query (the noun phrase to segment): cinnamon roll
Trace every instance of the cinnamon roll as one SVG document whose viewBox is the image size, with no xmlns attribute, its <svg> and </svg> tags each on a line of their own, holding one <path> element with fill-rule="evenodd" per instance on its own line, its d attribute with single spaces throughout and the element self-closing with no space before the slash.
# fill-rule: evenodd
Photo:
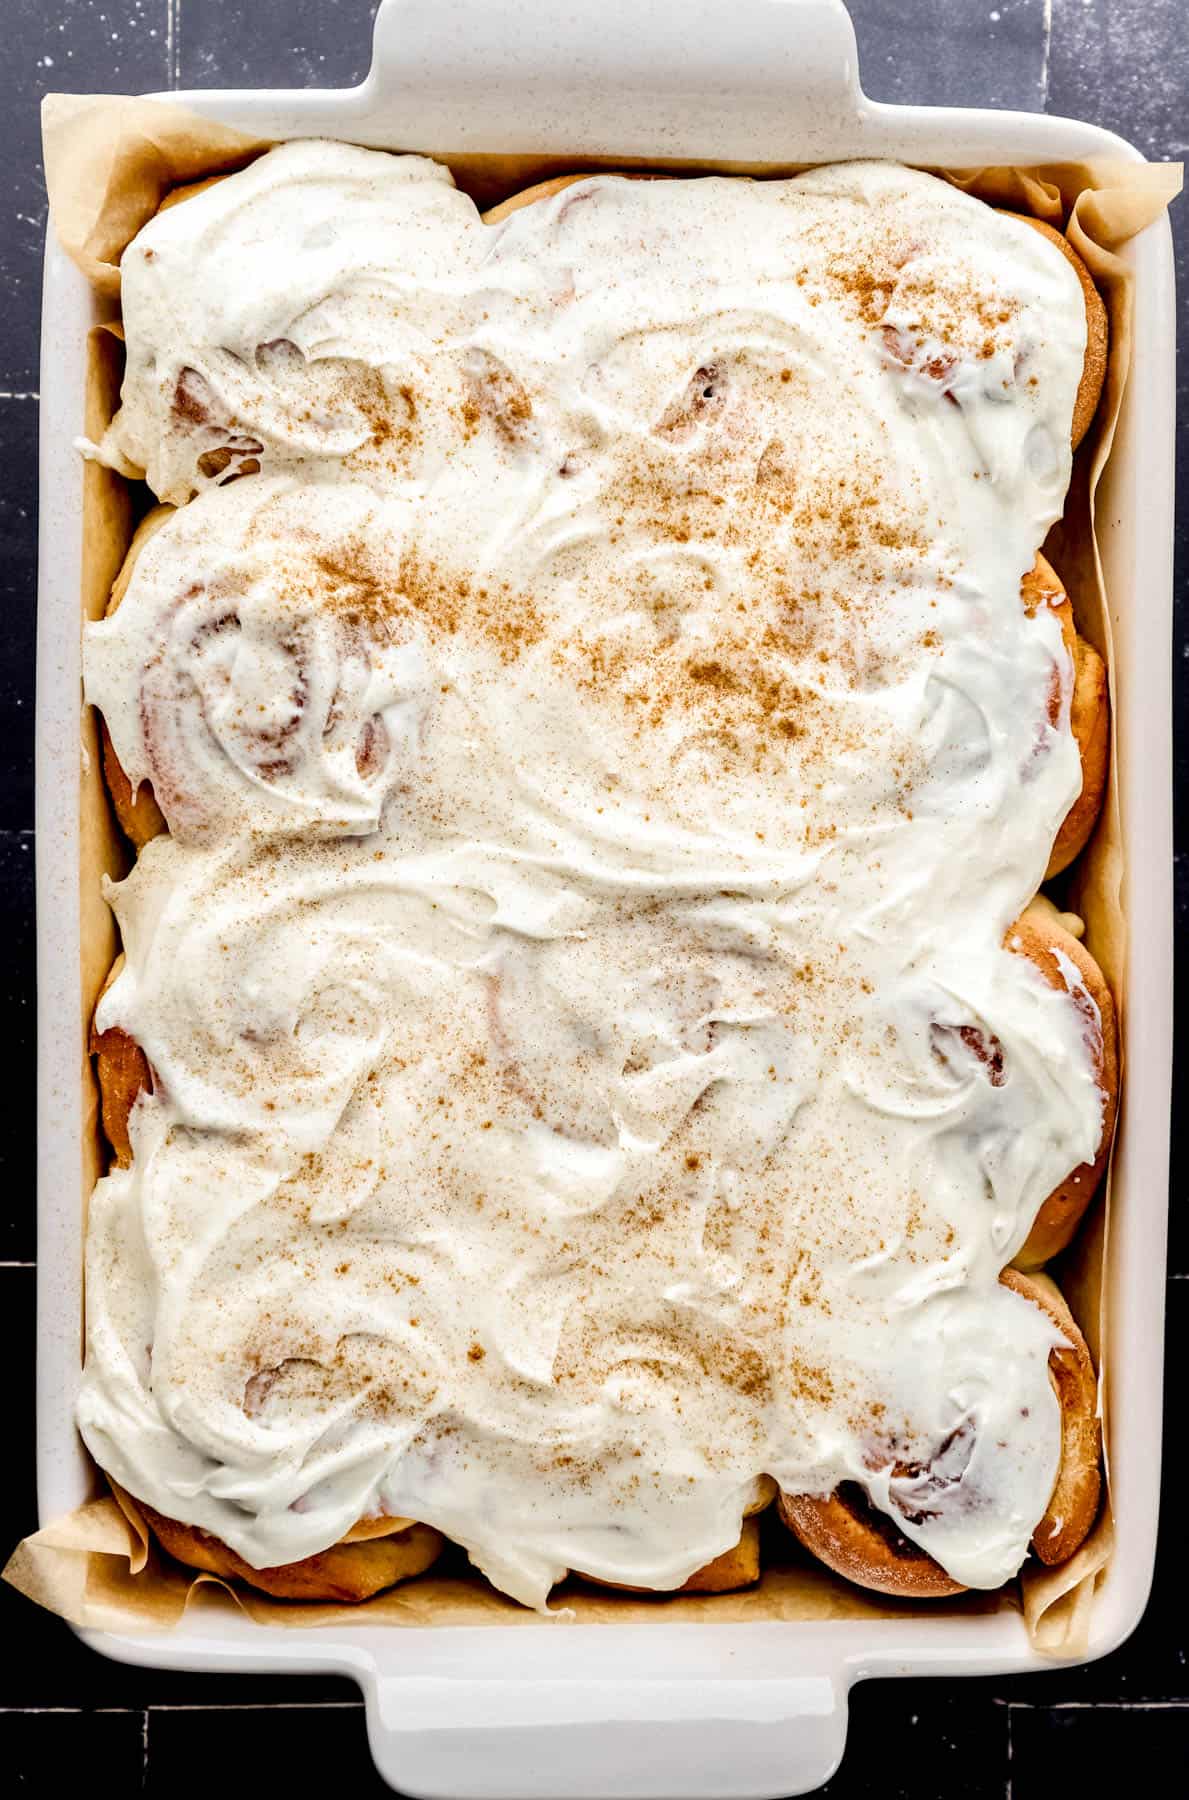
<svg viewBox="0 0 1189 1800">
<path fill-rule="evenodd" d="M 287 1564 L 256 1568 L 212 1535 L 163 1515 L 141 1502 L 137 1503 L 158 1542 L 172 1558 L 194 1570 L 234 1579 L 277 1599 L 355 1604 L 365 1601 L 382 1591 L 425 1572 L 437 1561 L 444 1544 L 440 1534 L 428 1527 L 405 1520 L 382 1518 L 360 1521 L 336 1546 Z"/>
<path fill-rule="evenodd" d="M 1071 433 L 1072 447 L 1076 450 L 1085 436 L 1094 418 L 1104 385 L 1108 353 L 1108 321 L 1105 307 L 1089 269 L 1062 232 L 1048 223 L 1029 215 L 1010 214 L 1041 234 L 1059 251 L 1074 270 L 1082 290 L 1086 319 L 1086 347 L 1082 375 L 1075 400 Z"/>
<path fill-rule="evenodd" d="M 672 1593 L 710 1594 L 736 1591 L 755 1584 L 761 1578 L 759 1521 L 753 1517 L 745 1517 L 738 1543 L 698 1569 L 675 1589 L 654 1589 L 587 1576 L 581 1578 L 603 1589 L 640 1594 L 651 1593 L 661 1594 Z"/>
<path fill-rule="evenodd" d="M 459 438 L 460 386 L 446 384 L 439 404 L 427 393 L 426 372 L 435 361 L 433 332 L 458 278 L 474 264 L 479 243 L 473 204 L 454 188 L 448 169 L 423 158 L 393 156 L 338 143 L 281 144 L 238 173 L 177 189 L 121 256 L 121 290 L 128 351 L 121 407 L 98 450 L 125 475 L 145 478 L 159 498 L 177 503 L 263 469 L 270 473 L 314 457 L 406 475 L 430 465 Z M 210 268 L 235 270 L 234 282 L 209 283 Z"/>
<path fill-rule="evenodd" d="M 757 1483 L 756 1495 L 746 1506 L 738 1542 L 698 1569 L 674 1589 L 654 1589 L 588 1576 L 581 1577 L 597 1586 L 618 1591 L 638 1593 L 686 1593 L 709 1594 L 735 1591 L 755 1584 L 761 1575 L 759 1515 L 777 1498 L 776 1484 L 767 1476 Z"/>
<path fill-rule="evenodd" d="M 139 1096 L 152 1090 L 152 1079 L 147 1059 L 136 1041 L 118 1025 L 101 1030 L 93 1016 L 89 1036 L 89 1052 L 94 1057 L 102 1126 L 118 1167 L 129 1168 L 132 1161 L 130 1121 L 132 1111 Z M 125 961 L 122 951 L 115 959 L 100 996 L 107 991 L 122 971 Z"/>
<path fill-rule="evenodd" d="M 1078 922 L 1068 915 L 1063 917 L 1048 903 L 1034 902 L 1009 930 L 1004 941 L 1009 950 L 1030 960 L 1049 987 L 1067 996 L 1080 1017 L 1084 1042 L 1092 1063 L 1101 1105 L 1101 1126 L 1094 1155 L 1074 1168 L 1041 1204 L 1025 1240 L 1013 1260 L 1023 1270 L 1037 1269 L 1068 1246 L 1102 1178 L 1110 1153 L 1118 1104 L 1119 1070 L 1116 1018 L 1112 993 L 1097 963 L 1067 925 Z"/>
<path fill-rule="evenodd" d="M 402 595 L 400 510 L 357 488 L 309 489 L 281 478 L 260 480 L 178 510 L 159 507 L 141 523 L 114 588 L 106 619 L 87 634 L 86 689 L 102 716 L 105 774 L 118 820 L 138 849 L 167 827 L 185 842 L 224 834 L 250 811 L 280 829 L 338 834 L 372 831 L 420 730 L 431 688 L 425 633 L 415 607 Z"/>
<path fill-rule="evenodd" d="M 858 1585 L 901 1598 L 940 1598 L 965 1589 L 898 1526 L 923 1511 L 938 1513 L 949 1507 L 978 1509 L 978 1498 L 963 1491 L 964 1468 L 945 1467 L 952 1443 L 941 1446 L 934 1468 L 898 1467 L 892 1471 L 893 1504 L 887 1511 L 876 1508 L 860 1483 L 850 1481 L 825 1498 L 781 1492 L 777 1503 L 781 1518 L 807 1550 L 836 1572 Z M 1049 1356 L 1049 1377 L 1060 1412 L 1060 1456 L 1049 1500 L 1032 1533 L 1031 1549 L 1040 1561 L 1053 1565 L 1068 1561 L 1084 1540 L 1097 1517 L 1101 1488 L 1097 1380 L 1085 1341 L 1055 1284 L 1048 1277 L 1005 1268 L 1000 1283 L 1048 1316 L 1058 1340 Z"/>
<path fill-rule="evenodd" d="M 1056 573 L 1044 557 L 1038 554 L 1034 567 L 1024 578 L 1020 595 L 1030 616 L 1042 605 L 1054 612 L 1060 621 L 1063 645 L 1073 671 L 1072 686 L 1068 697 L 1069 725 L 1077 744 L 1081 768 L 1081 791 L 1057 832 L 1045 874 L 1046 881 L 1063 870 L 1082 852 L 1096 824 L 1105 791 L 1109 751 L 1109 703 L 1105 665 L 1095 649 L 1077 632 L 1069 599 Z M 1061 705 L 1060 682 L 1054 682 L 1049 709 L 1050 724 L 1057 726 Z"/>
</svg>

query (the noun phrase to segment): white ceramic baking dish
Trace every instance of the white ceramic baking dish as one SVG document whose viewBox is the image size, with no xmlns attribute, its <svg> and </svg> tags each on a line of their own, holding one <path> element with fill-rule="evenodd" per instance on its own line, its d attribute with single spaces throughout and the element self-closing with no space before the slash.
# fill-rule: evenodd
<svg viewBox="0 0 1189 1800">
<path fill-rule="evenodd" d="M 1044 1667 L 1017 1615 L 794 1624 L 398 1629 L 367 1625 L 292 1632 L 200 1608 L 170 1635 L 83 1634 L 96 1650 L 136 1664 L 225 1671 L 342 1671 L 362 1685 L 374 1758 L 386 1779 L 405 1793 L 482 1800 L 560 1796 L 790 1796 L 825 1781 L 843 1753 L 849 1685 L 870 1675 L 988 1674 Z M 869 102 L 858 88 L 854 34 L 840 0 L 610 0 L 559 8 L 548 0 L 383 0 L 369 78 L 354 91 L 193 92 L 160 97 L 276 138 L 317 134 L 438 154 L 518 151 L 543 156 L 634 156 L 722 164 L 885 156 L 923 165 L 1028 164 L 1140 153 L 1111 134 L 1071 120 L 1002 112 L 888 107 Z M 1157 1525 L 1171 1032 L 1171 562 L 1173 487 L 1174 323 L 1170 232 L 1161 220 L 1126 249 L 1136 276 L 1135 358 L 1116 446 L 1098 501 L 1101 545 L 1113 611 L 1130 939 L 1128 1078 L 1117 1148 L 1108 1323 L 1113 1489 L 1119 1544 L 1094 1612 L 1090 1656 L 1114 1649 L 1138 1621 L 1149 1591 Z M 80 1016 L 78 736 L 81 465 L 71 443 L 81 428 L 85 331 L 97 314 L 90 288 L 49 238 L 43 312 L 37 774 L 40 1204 L 39 1502 L 43 1523 L 76 1507 L 91 1492 L 92 1476 L 71 1422 L 78 1375 L 81 1260 L 78 1198 L 83 1120 L 76 1021 Z"/>
</svg>

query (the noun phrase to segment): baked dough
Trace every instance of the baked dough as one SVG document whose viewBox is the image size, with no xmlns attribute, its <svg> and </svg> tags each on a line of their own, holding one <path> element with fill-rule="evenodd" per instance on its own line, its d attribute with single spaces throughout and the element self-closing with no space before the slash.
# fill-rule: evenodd
<svg viewBox="0 0 1189 1800">
<path fill-rule="evenodd" d="M 167 1518 L 138 1500 L 137 1505 L 164 1550 L 190 1568 L 241 1581 L 277 1599 L 358 1603 L 389 1587 L 426 1571 L 437 1559 L 445 1543 L 440 1533 L 429 1527 L 403 1520 L 362 1521 L 339 1543 L 315 1555 L 285 1565 L 256 1569 L 211 1534 Z"/>
<path fill-rule="evenodd" d="M 1073 268 L 1082 288 L 1086 311 L 1087 339 L 1082 379 L 1076 396 L 1071 431 L 1071 443 L 1075 451 L 1084 438 L 1095 415 L 1105 379 L 1109 339 L 1106 309 L 1087 266 L 1062 233 L 1053 226 L 1030 215 L 1010 214 L 1040 233 L 1056 246 Z"/>
<path fill-rule="evenodd" d="M 89 1042 L 90 1053 L 94 1055 L 103 1129 L 119 1168 L 131 1167 L 130 1115 L 139 1093 L 152 1090 L 152 1078 L 147 1059 L 135 1040 L 119 1026 L 100 1031 L 92 1020 Z M 117 978 L 126 960 L 122 951 L 116 958 L 101 990 L 100 998 Z"/>
<path fill-rule="evenodd" d="M 1097 1515 L 1101 1491 L 1100 1448 L 1096 1376 L 1085 1341 L 1056 1285 L 1047 1276 L 1006 1269 L 1000 1276 L 1002 1284 L 1044 1310 L 1068 1342 L 1050 1352 L 1049 1377 L 1061 1408 L 1062 1436 L 1059 1470 L 1046 1511 L 1032 1533 L 1032 1550 L 1043 1563 L 1056 1564 L 1066 1561 L 1085 1539 Z M 826 1498 L 781 1494 L 777 1503 L 782 1520 L 809 1551 L 837 1573 L 866 1588 L 901 1598 L 940 1598 L 965 1591 L 936 1562 L 896 1529 L 893 1519 L 875 1510 L 858 1484 L 847 1484 Z"/>
<path fill-rule="evenodd" d="M 761 1575 L 759 1514 L 773 1502 L 778 1492 L 775 1482 L 766 1476 L 759 1479 L 757 1496 L 746 1510 L 738 1543 L 696 1571 L 675 1590 L 652 1590 L 604 1580 L 584 1574 L 581 1578 L 599 1587 L 633 1593 L 664 1592 L 697 1593 L 719 1593 L 737 1590 L 754 1584 Z"/>
<path fill-rule="evenodd" d="M 1097 821 L 1105 791 L 1108 766 L 1110 717 L 1106 668 L 1096 650 L 1076 630 L 1071 603 L 1058 575 L 1041 554 L 1021 584 L 1021 597 L 1029 615 L 1044 603 L 1058 616 L 1065 648 L 1073 666 L 1073 685 L 1070 701 L 1070 728 L 1077 743 L 1082 773 L 1082 788 L 1056 835 L 1046 870 L 1048 880 L 1072 864 L 1087 843 Z M 1050 722 L 1055 724 L 1059 715 L 1059 695 L 1054 693 Z"/>
<path fill-rule="evenodd" d="M 1102 1132 L 1094 1160 L 1076 1167 L 1042 1204 L 1015 1262 L 1021 1269 L 1037 1269 L 1068 1245 L 1100 1181 L 1109 1156 L 1117 1110 L 1119 1077 L 1117 1029 L 1113 997 L 1099 966 L 1081 943 L 1067 930 L 1054 909 L 1042 902 L 1029 907 L 1006 936 L 1007 948 L 1029 958 L 1052 988 L 1070 990 L 1066 972 L 1071 964 L 1082 991 L 1073 995 L 1086 1014 L 1086 1030 L 1092 1045 L 1103 1104 Z"/>
<path fill-rule="evenodd" d="M 138 852 L 146 843 L 167 830 L 166 821 L 156 801 L 151 784 L 144 781 L 135 792 L 116 754 L 106 722 L 100 720 L 104 778 L 118 823 Z M 106 611 L 107 617 L 117 611 L 127 591 L 140 554 L 146 544 L 174 514 L 175 508 L 161 503 L 151 509 L 138 526 L 112 588 Z"/>
</svg>

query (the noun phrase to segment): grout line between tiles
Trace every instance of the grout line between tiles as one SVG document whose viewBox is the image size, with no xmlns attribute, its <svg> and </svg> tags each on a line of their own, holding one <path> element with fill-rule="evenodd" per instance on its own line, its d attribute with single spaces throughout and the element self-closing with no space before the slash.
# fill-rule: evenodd
<svg viewBox="0 0 1189 1800">
<path fill-rule="evenodd" d="M 1052 28 L 1052 0 L 1044 0 L 1043 9 L 1043 25 L 1042 63 L 1040 79 L 1041 99 L 1041 110 L 1047 110 L 1049 87 L 1049 74 Z"/>
<path fill-rule="evenodd" d="M 88 1715 L 95 1714 L 126 1716 L 141 1712 L 142 1708 L 117 1706 L 80 1706 L 0 1706 L 0 1716 L 51 1715 L 74 1716 L 84 1714 Z"/>
<path fill-rule="evenodd" d="M 40 392 L 33 390 L 0 390 L 0 401 L 11 401 L 18 402 L 31 400 L 40 401 Z"/>
<path fill-rule="evenodd" d="M 292 1711 L 363 1710 L 364 1702 L 360 1701 L 272 1701 L 172 1703 L 150 1703 L 147 1707 L 68 1705 L 46 1706 L 0 1706 L 0 1717 L 36 1715 L 73 1716 L 97 1714 L 117 1716 L 141 1716 L 144 1751 L 147 1759 L 148 1725 L 150 1715 L 165 1713 L 207 1713 L 292 1710 Z"/>
<path fill-rule="evenodd" d="M 184 1712 L 234 1712 L 292 1710 L 296 1711 L 363 1710 L 364 1703 L 362 1698 L 356 1701 L 253 1701 L 238 1702 L 150 1703 L 145 1714 Z"/>
<path fill-rule="evenodd" d="M 1007 1702 L 1009 1723 L 1013 1711 L 1051 1712 L 1076 1710 L 1099 1711 L 1183 1711 L 1189 1714 L 1189 1698 L 1151 1701 L 1103 1700 L 1048 1702 L 1011 1701 Z"/>
<path fill-rule="evenodd" d="M 147 1787 L 148 1771 L 148 1730 L 149 1716 L 147 1708 L 142 1711 L 141 1742 L 142 1754 L 141 1787 L 143 1792 Z"/>
<path fill-rule="evenodd" d="M 0 1269 L 31 1269 L 36 1267 L 35 1261 L 31 1259 L 27 1260 L 19 1260 L 0 1259 Z"/>
<path fill-rule="evenodd" d="M 1006 1759 L 1005 1800 L 1013 1800 L 1013 1787 L 1014 1775 L 1012 1766 L 1013 1761 L 1012 1711 L 1010 1701 L 1007 1706 L 1006 1721 Z"/>
<path fill-rule="evenodd" d="M 169 89 L 174 90 L 180 88 L 180 0 L 166 0 L 166 31 L 167 77 Z"/>
</svg>

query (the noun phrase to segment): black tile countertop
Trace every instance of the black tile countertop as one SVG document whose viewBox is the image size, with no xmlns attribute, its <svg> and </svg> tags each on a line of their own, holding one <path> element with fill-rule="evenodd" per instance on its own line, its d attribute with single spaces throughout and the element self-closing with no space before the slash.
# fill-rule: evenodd
<svg viewBox="0 0 1189 1800">
<path fill-rule="evenodd" d="M 342 84 L 357 81 L 367 66 L 373 0 L 3 0 L 0 270 L 9 329 L 0 348 L 0 571 L 8 633 L 0 650 L 0 734 L 8 776 L 0 787 L 0 901 L 11 951 L 0 979 L 10 1021 L 8 1130 L 0 1141 L 0 1180 L 11 1199 L 0 1220 L 0 1355 L 13 1414 L 0 1501 L 0 1555 L 33 1525 L 34 1148 L 23 1122 L 33 1114 L 33 802 L 31 782 L 40 259 L 45 216 L 36 106 L 44 90 L 145 91 L 167 87 Z M 278 1794 L 313 1795 L 328 1781 L 354 1796 L 384 1792 L 370 1764 L 357 1689 L 343 1680 L 195 1676 L 124 1668 L 86 1653 L 62 1624 L 0 1587 L 0 1789 L 48 1797 L 86 1780 L 108 1794 L 255 1796 L 264 1781 Z M 930 1800 L 959 1795 L 1029 1800 L 1060 1788 L 1094 1797 L 1127 1778 L 1182 1792 L 1189 1755 L 1189 1598 L 1175 1536 L 1180 1504 L 1182 1401 L 1174 1391 L 1168 1421 L 1163 1545 L 1150 1609 L 1131 1642 L 1110 1658 L 1084 1669 L 1006 1680 L 866 1683 L 854 1692 L 847 1759 L 825 1794 Z M 879 99 L 1042 110 L 1085 118 L 1117 130 L 1154 158 L 1184 158 L 1189 107 L 1189 0 L 851 0 L 865 89 Z M 1187 1155 L 1174 1136 L 1172 1246 L 1167 1290 L 1169 1371 L 1189 1367 L 1189 1223 L 1181 1214 Z M 1189 658 L 1189 545 L 1184 508 L 1177 538 L 1177 663 Z M 1178 801 L 1186 794 L 1189 714 L 1178 694 Z M 1189 838 L 1179 831 L 1178 925 L 1189 912 Z M 1189 211 L 1173 212 L 1182 274 L 1189 240 Z M 1182 299 L 1181 396 L 1189 367 L 1189 322 Z M 1181 436 L 1177 471 L 1189 478 L 1189 440 Z"/>
</svg>

